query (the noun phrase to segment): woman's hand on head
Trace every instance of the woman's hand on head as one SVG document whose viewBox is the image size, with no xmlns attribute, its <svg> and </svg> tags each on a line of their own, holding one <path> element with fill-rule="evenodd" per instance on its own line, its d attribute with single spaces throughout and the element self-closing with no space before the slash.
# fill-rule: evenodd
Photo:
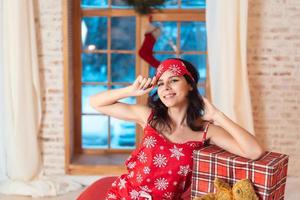
<svg viewBox="0 0 300 200">
<path fill-rule="evenodd" d="M 207 99 L 208 98 L 202 97 L 205 104 L 205 109 L 204 116 L 202 117 L 204 120 L 211 121 L 215 121 L 215 115 L 216 117 L 217 113 L 221 112 Z"/>
<path fill-rule="evenodd" d="M 133 84 L 129 86 L 130 92 L 132 95 L 133 96 L 141 96 L 150 92 L 155 86 L 157 82 L 157 78 L 155 76 L 151 79 L 152 78 L 146 78 L 140 75 L 136 78 L 136 79 Z"/>
</svg>

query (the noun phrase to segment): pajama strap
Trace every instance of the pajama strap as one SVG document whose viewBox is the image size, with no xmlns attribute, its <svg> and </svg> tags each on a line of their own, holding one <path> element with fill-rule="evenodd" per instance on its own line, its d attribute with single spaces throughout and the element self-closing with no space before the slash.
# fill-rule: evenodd
<svg viewBox="0 0 300 200">
<path fill-rule="evenodd" d="M 203 133 L 202 141 L 203 143 L 206 139 L 208 129 L 211 122 L 208 122 L 206 125 Z"/>
</svg>

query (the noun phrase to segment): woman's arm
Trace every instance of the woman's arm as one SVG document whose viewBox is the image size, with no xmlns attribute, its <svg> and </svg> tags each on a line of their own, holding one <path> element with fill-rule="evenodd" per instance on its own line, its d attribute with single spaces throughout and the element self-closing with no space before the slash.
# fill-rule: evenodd
<svg viewBox="0 0 300 200">
<path fill-rule="evenodd" d="M 235 154 L 251 159 L 258 159 L 264 152 L 262 147 L 254 136 L 234 122 L 221 112 L 214 107 L 206 98 L 204 100 L 206 107 L 206 113 L 203 119 L 214 121 L 218 125 L 213 125 L 209 128 L 207 137 L 210 138 L 212 142 L 224 149 Z"/>
<path fill-rule="evenodd" d="M 139 75 L 132 85 L 123 88 L 105 91 L 90 97 L 90 104 L 93 108 L 102 113 L 116 118 L 129 121 L 133 121 L 142 125 L 144 125 L 147 118 L 149 116 L 150 110 L 147 106 L 135 104 L 129 104 L 118 102 L 121 99 L 133 96 L 141 96 L 150 92 L 154 87 L 156 82 L 156 78 L 150 79 L 152 78 L 145 78 Z"/>
</svg>

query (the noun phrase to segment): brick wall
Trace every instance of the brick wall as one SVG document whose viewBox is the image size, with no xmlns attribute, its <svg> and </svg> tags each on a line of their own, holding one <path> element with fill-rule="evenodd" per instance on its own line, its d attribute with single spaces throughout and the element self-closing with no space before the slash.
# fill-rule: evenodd
<svg viewBox="0 0 300 200">
<path fill-rule="evenodd" d="M 300 28 L 299 24 L 300 18 L 300 0 L 249 0 L 248 66 L 255 124 L 255 128 L 257 135 L 267 149 L 284 153 L 290 155 L 289 175 L 300 175 L 300 160 L 295 159 L 300 157 L 300 98 Z M 41 142 L 45 174 L 64 174 L 64 144 L 63 103 L 63 62 L 62 41 L 63 37 L 62 32 L 62 0 L 44 1 L 35 0 L 36 12 L 36 23 L 38 28 L 39 50 L 40 73 L 43 86 L 43 102 L 44 106 L 43 111 L 44 115 L 40 137 Z"/>
<path fill-rule="evenodd" d="M 40 134 L 40 138 L 44 164 L 43 171 L 44 174 L 64 174 L 64 129 L 63 100 L 64 96 L 63 91 L 63 34 L 62 29 L 63 25 L 62 14 L 62 0 L 42 1 L 35 0 L 36 18 L 36 22 L 38 29 L 37 36 L 38 34 L 38 52 L 40 68 L 40 73 L 42 84 L 43 112 L 42 129 Z"/>
<path fill-rule="evenodd" d="M 289 175 L 300 175 L 300 76 L 300 0 L 249 0 L 248 48 L 248 65 L 251 93 L 253 106 L 255 130 L 259 138 L 267 149 L 284 153 L 290 155 L 289 170 Z"/>
</svg>

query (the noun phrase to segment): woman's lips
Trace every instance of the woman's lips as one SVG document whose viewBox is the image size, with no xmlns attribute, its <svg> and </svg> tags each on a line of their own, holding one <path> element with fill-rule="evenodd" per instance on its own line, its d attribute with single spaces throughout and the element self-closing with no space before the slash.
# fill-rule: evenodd
<svg viewBox="0 0 300 200">
<path fill-rule="evenodd" d="M 176 94 L 177 93 L 170 93 L 163 96 L 165 99 L 166 99 L 174 97 Z"/>
</svg>

